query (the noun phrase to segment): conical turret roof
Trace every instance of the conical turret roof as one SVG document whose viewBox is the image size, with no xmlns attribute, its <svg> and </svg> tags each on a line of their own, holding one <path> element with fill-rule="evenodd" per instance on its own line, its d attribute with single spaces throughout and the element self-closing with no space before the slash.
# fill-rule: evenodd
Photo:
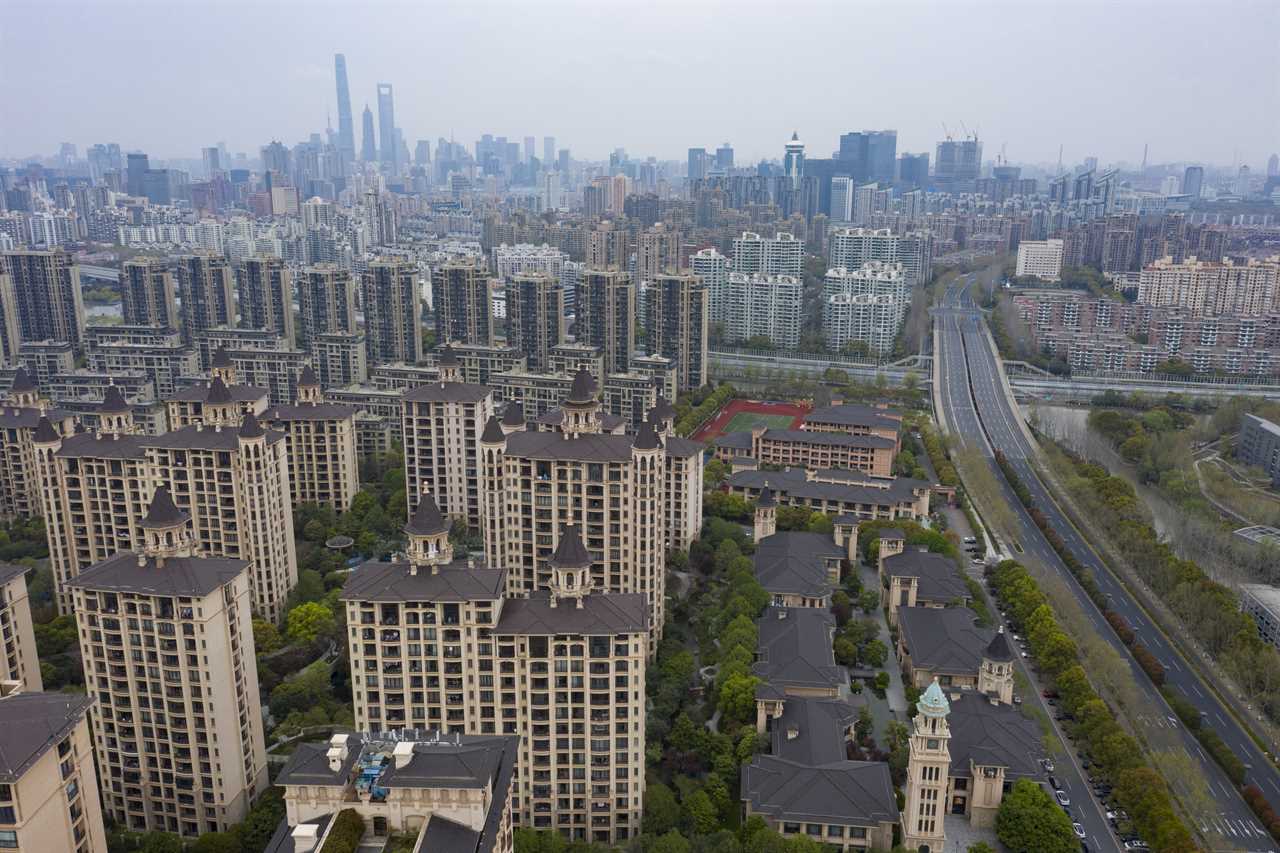
<svg viewBox="0 0 1280 853">
<path fill-rule="evenodd" d="M 210 403 L 221 404 L 232 402 L 233 398 L 226 384 L 220 376 L 215 376 L 209 385 L 206 401 Z"/>
<path fill-rule="evenodd" d="M 575 375 L 566 402 L 581 404 L 595 402 L 595 383 L 590 373 L 585 368 L 581 368 Z"/>
<path fill-rule="evenodd" d="M 652 422 L 645 420 L 641 425 L 637 433 L 633 442 L 633 448 L 640 450 L 653 450 L 660 446 L 657 435 Z"/>
<path fill-rule="evenodd" d="M 430 493 L 423 493 L 420 498 L 414 514 L 409 523 L 405 525 L 404 530 L 409 535 L 427 536 L 434 535 L 448 531 L 449 525 L 440 511 L 436 502 Z"/>
<path fill-rule="evenodd" d="M 215 368 L 229 368 L 233 366 L 231 358 L 225 347 L 219 347 L 212 356 L 211 366 Z"/>
<path fill-rule="evenodd" d="M 1000 662 L 1012 661 L 1013 654 L 1008 642 L 1003 626 L 1000 626 L 985 650 L 984 657 L 989 660 Z"/>
<path fill-rule="evenodd" d="M 491 416 L 487 422 L 481 437 L 481 442 L 488 443 L 501 443 L 506 440 L 506 436 L 501 427 L 499 419 L 495 416 Z"/>
<path fill-rule="evenodd" d="M 943 692 L 936 677 L 920 697 L 917 707 L 920 713 L 928 717 L 943 717 L 947 715 L 950 709 L 948 700 Z"/>
<path fill-rule="evenodd" d="M 525 423 L 522 407 L 520 403 L 513 401 L 506 406 L 501 421 L 503 425 L 515 427 L 523 427 Z"/>
<path fill-rule="evenodd" d="M 559 568 L 579 568 L 589 566 L 592 561 L 589 553 L 586 549 L 581 537 L 580 529 L 575 525 L 567 525 L 562 528 L 560 539 L 556 549 L 550 561 L 550 565 Z"/>
<path fill-rule="evenodd" d="M 766 482 L 762 489 L 756 504 L 758 508 L 769 508 L 776 507 L 777 503 L 772 490 Z"/>
<path fill-rule="evenodd" d="M 36 427 L 33 438 L 34 442 L 39 443 L 49 443 L 58 441 L 60 437 L 47 416 L 42 415 L 39 420 Z"/>
<path fill-rule="evenodd" d="M 38 390 L 24 367 L 19 366 L 16 371 L 10 388 L 10 392 L 29 392 Z"/>
<path fill-rule="evenodd" d="M 319 383 L 316 373 L 310 364 L 305 364 L 300 374 L 298 382 L 299 387 L 317 387 Z"/>
<path fill-rule="evenodd" d="M 441 350 L 438 362 L 439 366 L 458 366 L 460 363 L 455 351 L 451 345 L 445 345 Z"/>
<path fill-rule="evenodd" d="M 185 523 L 188 519 L 189 515 L 177 507 L 172 498 L 167 486 L 161 486 L 156 490 L 146 515 L 142 522 L 142 527 L 151 529 L 172 527 L 176 525 Z"/>
<path fill-rule="evenodd" d="M 241 438 L 252 439 L 260 438 L 265 435 L 265 431 L 262 427 L 255 413 L 251 409 L 245 416 L 238 433 Z"/>
<path fill-rule="evenodd" d="M 113 384 L 107 387 L 104 397 L 104 399 L 99 408 L 99 412 L 103 414 L 119 414 L 131 411 L 131 407 L 124 397 L 119 387 Z"/>
</svg>

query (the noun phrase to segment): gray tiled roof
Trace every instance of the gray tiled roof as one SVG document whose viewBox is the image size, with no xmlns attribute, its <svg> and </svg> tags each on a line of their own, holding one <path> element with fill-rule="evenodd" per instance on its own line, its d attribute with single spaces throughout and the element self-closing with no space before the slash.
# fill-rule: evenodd
<svg viewBox="0 0 1280 853">
<path fill-rule="evenodd" d="M 488 788 L 496 778 L 504 759 L 504 753 L 515 746 L 515 738 L 472 736 L 458 739 L 463 743 L 415 743 L 412 757 L 403 767 L 397 768 L 393 759 L 388 762 L 378 780 L 380 787 L 392 788 Z M 514 753 L 506 758 L 514 760 Z"/>
<path fill-rule="evenodd" d="M 845 732 L 857 722 L 858 706 L 851 701 L 841 699 L 786 697 L 783 703 L 783 713 L 772 722 L 772 755 L 808 766 L 822 765 L 846 754 Z"/>
<path fill-rule="evenodd" d="M 409 402 L 476 403 L 491 395 L 491 391 L 487 386 L 461 382 L 441 382 L 437 381 L 414 387 L 404 392 L 403 399 Z"/>
<path fill-rule="evenodd" d="M 177 430 L 153 436 L 139 436 L 142 446 L 172 449 L 189 449 L 234 451 L 239 448 L 239 428 L 234 426 L 218 428 L 200 425 L 191 425 Z M 284 434 L 276 431 L 266 431 L 266 439 L 269 444 L 284 440 Z"/>
<path fill-rule="evenodd" d="M 92 703 L 92 698 L 81 694 L 57 692 L 20 692 L 0 700 L 0 783 L 13 784 L 46 752 L 70 734 Z"/>
<path fill-rule="evenodd" d="M 340 420 L 353 418 L 357 410 L 353 407 L 341 404 L 321 402 L 319 403 L 298 403 L 291 405 L 282 405 L 269 408 L 262 414 L 262 419 L 269 422 L 276 421 L 301 421 Z"/>
<path fill-rule="evenodd" d="M 0 428 L 9 429 L 33 429 L 37 427 L 42 414 L 38 408 L 32 407 L 17 407 L 11 405 L 7 406 L 0 406 Z M 51 420 L 60 420 L 72 416 L 71 412 L 60 410 L 51 410 L 45 413 Z"/>
<path fill-rule="evenodd" d="M 951 773 L 956 776 L 969 776 L 970 761 L 977 766 L 998 766 L 1006 768 L 1006 779 L 1038 776 L 1041 772 L 1037 761 L 1045 754 L 1042 735 L 1036 722 L 1024 717 L 1019 709 L 1011 705 L 993 703 L 986 697 L 971 690 L 949 696 L 950 712 L 947 718 L 951 737 L 948 745 L 951 757 Z"/>
<path fill-rule="evenodd" d="M 0 562 L 0 584 L 5 584 L 29 570 L 26 566 L 4 562 Z"/>
<path fill-rule="evenodd" d="M 167 557 L 160 566 L 154 558 L 147 557 L 140 565 L 137 553 L 125 551 L 89 567 L 68 584 L 73 587 L 92 590 L 130 591 L 163 596 L 204 596 L 224 585 L 249 568 L 247 561 L 216 557 Z"/>
<path fill-rule="evenodd" d="M 853 435 L 842 433 L 832 433 L 785 429 L 767 429 L 764 433 L 763 440 L 804 443 L 816 445 L 873 449 L 893 449 L 896 443 L 891 439 L 875 435 Z"/>
<path fill-rule="evenodd" d="M 562 601 L 552 608 L 547 592 L 533 594 L 530 598 L 513 598 L 505 601 L 498 626 L 494 630 L 494 634 L 519 634 L 542 635 L 568 634 L 603 635 L 647 632 L 649 609 L 647 599 L 643 594 L 619 593 L 594 593 L 586 596 L 580 609 L 573 601 Z"/>
<path fill-rule="evenodd" d="M 749 802 L 753 812 L 769 815 L 780 821 L 815 822 L 865 826 L 898 821 L 898 814 L 888 764 L 883 762 L 858 762 L 843 760 L 817 766 L 808 766 L 770 755 L 758 755 L 744 770 L 742 784 L 743 799 Z"/>
<path fill-rule="evenodd" d="M 484 568 L 469 568 L 464 560 L 458 560 L 433 573 L 430 568 L 420 568 L 416 574 L 410 574 L 410 564 L 406 562 L 366 562 L 355 569 L 344 584 L 340 599 L 384 602 L 429 601 L 458 602 L 501 599 L 503 595 L 505 570 Z"/>
<path fill-rule="evenodd" d="M 177 389 L 174 394 L 166 399 L 171 401 L 184 402 L 252 402 L 263 398 L 269 395 L 267 389 L 261 387 L 238 384 L 227 386 L 219 379 L 215 379 L 214 383 L 221 385 L 229 392 L 229 400 L 210 401 L 210 391 L 212 383 L 199 383 Z"/>
<path fill-rule="evenodd" d="M 272 837 L 267 844 L 263 853 L 298 853 L 295 846 L 292 836 L 293 827 L 289 825 L 287 817 L 283 817 Z M 332 819 L 332 814 L 327 814 L 310 820 L 301 822 L 305 825 L 312 824 L 317 826 L 318 837 L 322 837 L 328 825 Z"/>
<path fill-rule="evenodd" d="M 60 448 L 55 455 L 60 458 L 81 458 L 142 459 L 146 456 L 143 440 L 146 436 L 134 435 L 107 435 L 100 438 L 93 433 L 85 432 L 64 437 Z"/>
<path fill-rule="evenodd" d="M 918 577 L 917 596 L 928 600 L 949 602 L 959 599 L 967 600 L 970 596 L 968 588 L 961 577 L 956 563 L 949 557 L 934 553 L 915 550 L 908 550 L 884 559 L 884 574 L 889 577 Z"/>
<path fill-rule="evenodd" d="M 868 475 L 856 471 L 858 482 L 846 483 L 821 482 L 807 479 L 803 469 L 794 468 L 785 471 L 744 470 L 733 473 L 727 480 L 728 487 L 749 491 L 761 489 L 766 482 L 775 493 L 788 495 L 791 500 L 806 503 L 812 501 L 834 501 L 849 504 L 894 505 L 915 502 L 915 490 L 928 488 L 928 482 L 907 478 L 878 481 L 876 485 L 866 485 Z M 815 477 L 825 478 L 830 473 L 827 469 L 813 472 Z"/>
<path fill-rule="evenodd" d="M 480 840 L 481 834 L 464 825 L 434 813 L 429 819 L 421 847 L 422 851 L 431 851 L 435 850 L 465 853 L 476 850 Z"/>
<path fill-rule="evenodd" d="M 632 457 L 631 437 L 624 435 L 598 434 L 586 434 L 570 438 L 559 432 L 534 432 L 526 431 L 513 433 L 507 437 L 506 455 L 549 460 L 570 459 L 598 462 L 629 462 Z"/>
<path fill-rule="evenodd" d="M 669 436 L 663 441 L 668 456 L 687 458 L 697 456 L 703 453 L 705 449 L 703 443 L 677 436 Z"/>
<path fill-rule="evenodd" d="M 806 423 L 810 422 L 843 426 L 886 427 L 897 430 L 901 428 L 901 413 L 860 404 L 843 404 L 816 408 L 803 418 Z"/>
<path fill-rule="evenodd" d="M 992 632 L 976 627 L 976 614 L 967 608 L 952 608 L 902 607 L 897 612 L 901 637 L 915 667 L 939 674 L 977 675 L 982 661 L 984 650 L 990 641 Z"/>
<path fill-rule="evenodd" d="M 811 597 L 823 597 L 833 592 L 827 569 L 827 559 L 843 559 L 846 551 L 836 545 L 830 535 L 805 532 L 780 532 L 767 537 L 759 542 L 753 559 L 756 578 L 770 594 L 799 594 Z"/>
<path fill-rule="evenodd" d="M 345 785 L 349 778 L 351 770 L 360 756 L 363 744 L 359 736 L 348 734 L 347 756 L 337 772 L 330 769 L 327 754 L 330 745 L 328 741 L 313 743 L 299 743 L 275 779 L 275 785 Z"/>
<path fill-rule="evenodd" d="M 828 611 L 813 608 L 789 608 L 769 606 L 757 622 L 758 630 L 757 662 L 753 666 L 753 672 L 774 687 L 785 691 L 786 687 L 807 688 L 838 688 L 849 681 L 846 671 L 835 664 L 832 644 L 835 619 Z"/>
</svg>

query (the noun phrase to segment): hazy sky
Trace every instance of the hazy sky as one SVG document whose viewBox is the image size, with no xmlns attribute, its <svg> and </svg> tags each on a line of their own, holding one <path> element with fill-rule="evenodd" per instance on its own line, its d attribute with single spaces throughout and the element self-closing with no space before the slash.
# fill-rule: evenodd
<svg viewBox="0 0 1280 853">
<path fill-rule="evenodd" d="M 113 142 L 160 157 L 199 157 L 199 148 L 224 139 L 231 151 L 255 152 L 274 137 L 291 144 L 324 127 L 327 110 L 337 126 L 332 54 L 346 53 L 358 147 L 361 109 L 382 80 L 395 86 L 396 118 L 408 141 L 452 135 L 469 146 L 484 131 L 517 139 L 553 135 L 579 158 L 600 159 L 617 146 L 636 156 L 682 159 L 688 147 L 733 143 L 739 163 L 781 156 L 783 142 L 797 129 L 811 156 L 829 157 L 842 130 L 896 128 L 900 151 L 931 151 L 946 126 L 979 130 L 989 159 L 1005 144 L 1011 161 L 1056 162 L 1060 142 L 1068 164 L 1089 156 L 1137 163 L 1149 142 L 1151 162 L 1188 160 L 1259 165 L 1280 145 L 1280 5 L 1276 0 L 1178 0 L 1087 2 L 945 0 L 941 2 L 761 0 L 442 2 L 322 2 L 7 0 L 0 2 L 0 156 L 51 154 L 60 142 Z"/>
</svg>

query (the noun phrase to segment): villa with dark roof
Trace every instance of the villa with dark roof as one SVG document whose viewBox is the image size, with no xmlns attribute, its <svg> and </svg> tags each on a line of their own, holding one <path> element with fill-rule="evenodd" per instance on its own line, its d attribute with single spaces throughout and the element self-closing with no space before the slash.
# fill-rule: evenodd
<svg viewBox="0 0 1280 853">
<path fill-rule="evenodd" d="M 971 600 L 971 594 L 955 561 L 948 556 L 921 550 L 906 550 L 880 559 L 882 582 L 888 589 L 888 616 L 890 626 L 898 625 L 898 609 L 905 607 L 923 607 L 942 608 L 957 604 L 967 606 Z"/>
<path fill-rule="evenodd" d="M 906 519 L 918 521 L 929 515 L 931 487 L 927 482 L 908 478 L 881 479 L 859 472 L 834 469 L 812 470 L 792 467 L 781 471 L 753 469 L 736 470 L 724 483 L 723 490 L 754 500 L 767 481 L 779 505 L 804 507 L 831 515 L 851 515 L 861 520 L 885 520 Z"/>
<path fill-rule="evenodd" d="M 1002 628 L 994 632 L 976 626 L 976 613 L 964 607 L 935 608 L 921 607 L 899 608 L 897 652 L 906 682 L 923 690 L 936 679 L 944 689 L 975 691 L 1007 704 L 1012 702 L 1012 666 L 1013 654 Z"/>
<path fill-rule="evenodd" d="M 519 741 L 515 736 L 452 734 L 434 730 L 402 729 L 394 731 L 334 734 L 327 742 L 300 744 L 280 772 L 275 782 L 284 788 L 286 815 L 263 853 L 314 853 L 324 847 L 337 815 L 348 808 L 361 817 L 373 839 L 384 839 L 393 834 L 411 834 L 416 850 L 455 853 L 509 853 L 513 850 L 512 802 Z"/>
</svg>

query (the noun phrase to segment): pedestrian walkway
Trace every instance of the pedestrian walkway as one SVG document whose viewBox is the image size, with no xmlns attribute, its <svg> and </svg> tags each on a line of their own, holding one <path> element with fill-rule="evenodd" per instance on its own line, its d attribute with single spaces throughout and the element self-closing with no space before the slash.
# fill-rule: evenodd
<svg viewBox="0 0 1280 853">
<path fill-rule="evenodd" d="M 889 654 L 885 668 L 891 680 L 885 694 L 885 699 L 879 699 L 868 686 L 863 692 L 874 718 L 877 743 L 884 745 L 887 725 L 890 720 L 907 721 L 907 704 L 901 671 L 883 607 L 877 607 L 872 615 L 880 627 L 879 639 L 889 647 Z M 880 590 L 882 597 L 884 592 L 879 586 L 879 580 L 874 570 L 859 563 L 857 570 L 864 588 Z M 857 611 L 855 618 L 862 616 L 861 611 Z"/>
</svg>

